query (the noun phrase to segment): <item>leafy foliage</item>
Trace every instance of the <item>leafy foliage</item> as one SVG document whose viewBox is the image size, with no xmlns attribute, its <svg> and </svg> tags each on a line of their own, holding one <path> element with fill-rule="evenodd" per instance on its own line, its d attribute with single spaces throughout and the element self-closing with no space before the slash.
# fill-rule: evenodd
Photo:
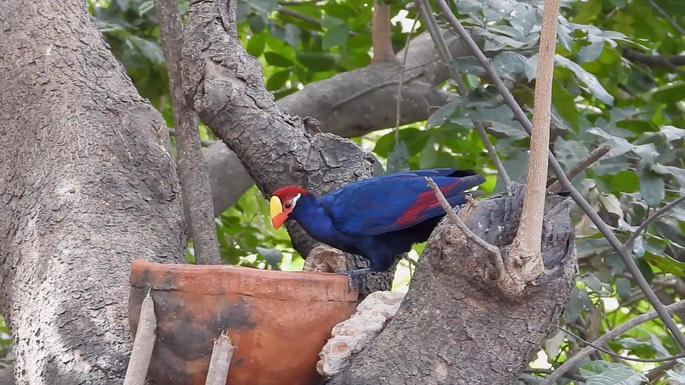
<svg viewBox="0 0 685 385">
<path fill-rule="evenodd" d="M 685 50 L 685 38 L 678 28 L 685 23 L 684 7 L 676 0 L 570 0 L 563 2 L 556 59 L 551 148 L 567 170 L 600 144 L 611 144 L 612 151 L 573 180 L 575 184 L 623 242 L 627 240 L 647 217 L 685 191 L 685 115 L 683 70 L 675 66 L 659 66 L 627 56 L 630 50 L 645 55 L 678 55 Z M 301 86 L 371 63 L 370 3 L 358 0 L 314 1 L 240 0 L 238 9 L 239 35 L 248 51 L 262 62 L 267 87 L 278 98 L 298 91 Z M 471 93 L 465 98 L 436 108 L 429 120 L 401 127 L 397 136 L 391 129 L 354 140 L 371 150 L 390 171 L 406 168 L 453 167 L 476 170 L 489 178 L 483 189 L 488 193 L 501 190 L 493 165 L 472 125 L 474 120 L 484 122 L 500 156 L 512 178 L 523 182 L 527 159 L 528 137 L 474 60 L 466 57 L 451 64 L 462 73 Z M 563 320 L 564 326 L 588 341 L 651 309 L 615 251 L 580 212 L 574 214 L 581 271 Z M 542 0 L 457 0 L 455 12 L 477 38 L 501 77 L 511 83 L 513 94 L 526 111 L 532 111 Z M 151 0 L 89 1 L 90 9 L 110 45 L 143 96 L 149 98 L 172 126 L 167 79 Z M 292 249 L 285 232 L 271 230 L 265 202 L 257 189 L 252 189 L 216 221 L 223 259 L 228 263 L 270 268 L 296 268 L 303 262 Z M 685 203 L 654 221 L 639 234 L 631 248 L 646 277 L 665 302 L 679 301 L 685 294 Z M 678 351 L 659 320 L 642 324 L 610 342 L 608 347 L 621 354 L 645 358 L 662 358 Z M 598 353 L 577 372 L 591 384 L 643 384 L 645 372 L 658 364 L 625 362 L 617 365 L 608 355 Z M 553 334 L 533 366 L 554 369 L 584 345 L 560 332 Z M 398 21 L 392 26 L 392 40 L 397 50 L 406 42 L 407 32 Z M 412 19 L 417 15 L 407 3 L 392 1 L 392 14 Z M 679 363 L 655 384 L 683 378 L 683 363 Z M 448 42 L 456 38 L 449 32 L 444 33 Z M 455 90 L 452 83 L 446 82 L 445 89 Z M 0 346 L 4 340 L 0 324 Z M 681 323 L 685 313 L 677 313 Z M 207 140 L 212 134 L 202 131 Z"/>
</svg>

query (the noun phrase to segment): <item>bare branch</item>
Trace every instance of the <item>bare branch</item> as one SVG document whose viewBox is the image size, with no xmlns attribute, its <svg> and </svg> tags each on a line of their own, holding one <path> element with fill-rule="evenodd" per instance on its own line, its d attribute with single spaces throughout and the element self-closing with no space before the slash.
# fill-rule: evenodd
<svg viewBox="0 0 685 385">
<path fill-rule="evenodd" d="M 615 328 L 596 339 L 593 343 L 595 345 L 602 345 L 615 338 L 634 327 L 640 324 L 662 316 L 657 311 L 651 312 L 639 315 Z M 571 357 L 546 378 L 542 385 L 552 385 L 567 372 L 580 363 L 592 353 L 595 349 L 591 346 L 587 346 Z M 685 309 L 685 300 L 665 307 L 667 314 L 679 310 Z"/>
<path fill-rule="evenodd" d="M 647 0 L 649 4 L 677 30 L 680 35 L 685 35 L 685 29 L 679 25 L 676 21 L 653 0 Z"/>
<path fill-rule="evenodd" d="M 401 119 L 402 95 L 402 89 L 404 85 L 404 75 L 405 71 L 400 72 L 400 79 L 398 85 L 397 97 L 396 102 L 396 118 L 394 131 L 395 133 L 395 144 L 397 145 L 399 142 L 399 130 Z M 407 36 L 406 42 L 405 46 L 408 46 L 410 40 L 415 28 L 419 18 L 415 18 L 413 22 L 410 30 Z M 402 63 L 402 68 L 406 68 L 407 59 L 409 50 L 404 50 L 403 58 Z"/>
<path fill-rule="evenodd" d="M 552 89 L 557 23 L 559 7 L 559 0 L 546 0 L 543 13 L 534 98 L 534 114 L 530 145 L 530 155 L 525 196 L 520 223 L 516 237 L 513 242 L 513 252 L 522 259 L 522 269 L 527 282 L 531 282 L 545 271 L 542 259 L 541 244 L 546 188 L 550 134 Z"/>
<path fill-rule="evenodd" d="M 448 69 L 450 76 L 456 83 L 458 92 L 463 98 L 469 93 L 468 92 L 459 72 L 452 66 L 453 58 L 448 46 L 441 33 L 433 13 L 427 0 L 415 0 L 414 3 L 419 12 L 434 43 L 441 59 L 444 64 Z M 483 123 L 479 121 L 473 121 L 474 126 L 482 141 L 496 169 L 504 187 L 508 190 L 511 184 L 511 180 L 487 134 Z"/>
<path fill-rule="evenodd" d="M 650 67 L 665 67 L 669 68 L 674 72 L 682 76 L 685 76 L 685 72 L 677 67 L 685 65 L 685 56 L 681 55 L 656 55 L 646 54 L 630 49 L 625 49 L 623 52 L 623 57 L 637 63 Z"/>
<path fill-rule="evenodd" d="M 640 224 L 638 228 L 634 231 L 625 243 L 626 252 L 631 249 L 634 242 L 640 235 L 650 223 L 657 219 L 662 215 L 676 206 L 685 200 L 685 194 L 670 202 L 666 205 L 656 211 L 652 214 Z"/>
<path fill-rule="evenodd" d="M 427 184 L 433 190 L 436 197 L 450 219 L 462 232 L 467 238 L 492 254 L 496 256 L 495 261 L 500 273 L 504 271 L 504 268 L 501 256 L 498 248 L 490 244 L 473 233 L 456 214 L 442 192 L 432 178 L 426 177 Z"/>
<path fill-rule="evenodd" d="M 226 383 L 230 367 L 231 359 L 235 348 L 231 342 L 227 332 L 222 334 L 215 340 L 207 374 L 205 385 L 225 385 Z"/>
<path fill-rule="evenodd" d="M 550 165 L 560 182 L 563 189 L 569 191 L 572 198 L 592 221 L 613 247 L 619 254 L 629 271 L 633 276 L 648 300 L 654 307 L 677 342 L 680 349 L 685 348 L 685 336 L 680 331 L 678 327 L 668 314 L 665 308 L 649 285 L 632 256 L 626 250 L 607 224 L 601 218 L 588 202 L 572 184 L 559 163 L 550 150 L 548 154 Z M 445 0 L 436 0 L 443 15 L 450 24 L 456 31 L 487 73 L 493 83 L 499 90 L 508 106 L 513 110 L 514 116 L 522 125 L 530 135 L 532 125 L 522 108 L 518 105 L 512 94 L 508 90 L 488 60 L 475 42 L 451 11 Z"/>
<path fill-rule="evenodd" d="M 562 331 L 569 336 L 575 339 L 585 345 L 591 347 L 616 359 L 621 360 L 638 362 L 651 363 L 657 363 L 661 362 L 674 361 L 680 358 L 685 357 L 685 353 L 681 353 L 677 355 L 673 355 L 665 357 L 653 359 L 646 359 L 631 357 L 626 356 L 618 354 L 610 350 L 588 341 L 573 333 L 572 332 L 561 327 L 557 328 Z"/>
<path fill-rule="evenodd" d="M 321 21 L 315 18 L 300 12 L 295 11 L 284 7 L 279 7 L 278 12 L 282 14 L 290 16 L 304 21 L 310 24 L 315 25 L 321 27 L 322 25 Z"/>
<path fill-rule="evenodd" d="M 156 339 L 156 332 L 157 322 L 154 310 L 154 302 L 149 292 L 142 301 L 138 325 L 130 358 L 124 381 L 124 385 L 144 385 L 146 379 L 147 373 Z"/>
<path fill-rule="evenodd" d="M 181 43 L 182 27 L 180 13 L 176 2 L 161 0 L 155 0 L 155 8 L 158 16 L 162 46 L 166 60 L 170 83 L 174 124 L 176 128 L 176 137 L 178 153 L 177 165 L 181 184 L 184 211 L 193 239 L 193 244 L 195 252 L 195 259 L 198 264 L 217 264 L 221 263 L 214 219 L 214 211 L 209 180 L 209 173 L 207 163 L 202 153 L 201 144 L 197 127 L 197 118 L 194 112 L 186 103 L 182 84 L 181 61 Z"/>
<path fill-rule="evenodd" d="M 612 147 L 606 144 L 603 144 L 591 152 L 577 163 L 572 169 L 568 171 L 567 175 L 570 180 L 574 178 L 603 156 L 610 151 Z M 561 183 L 558 181 L 556 181 L 547 188 L 547 192 L 557 192 L 561 190 Z"/>
<path fill-rule="evenodd" d="M 390 4 L 385 4 L 377 0 L 375 0 L 372 21 L 372 35 L 373 57 L 373 63 L 393 60 L 395 57 L 394 51 L 392 46 L 391 33 L 391 11 Z"/>
</svg>

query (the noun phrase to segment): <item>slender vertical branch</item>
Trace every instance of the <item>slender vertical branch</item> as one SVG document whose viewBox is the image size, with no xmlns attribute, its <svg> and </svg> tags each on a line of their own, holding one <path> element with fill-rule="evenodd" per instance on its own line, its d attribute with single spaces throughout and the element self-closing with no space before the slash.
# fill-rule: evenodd
<svg viewBox="0 0 685 385">
<path fill-rule="evenodd" d="M 172 106 L 174 123 L 176 130 L 176 139 L 178 155 L 178 169 L 181 185 L 184 211 L 193 239 L 196 262 L 200 264 L 220 264 L 220 257 L 214 221 L 214 211 L 210 188 L 207 163 L 201 151 L 201 143 L 197 127 L 197 118 L 193 110 L 186 105 L 182 86 L 181 57 L 181 37 L 182 27 L 180 13 L 176 2 L 167 0 L 154 0 L 155 7 L 159 21 L 163 52 L 165 56 L 169 75 L 172 98 Z"/>
<path fill-rule="evenodd" d="M 393 60 L 395 57 L 391 39 L 391 9 L 389 4 L 385 4 L 378 0 L 374 4 L 374 8 L 372 22 L 372 35 L 373 57 L 373 62 L 381 62 Z"/>
<path fill-rule="evenodd" d="M 548 169 L 548 158 L 550 135 L 551 107 L 557 22 L 559 7 L 559 0 L 546 0 L 543 13 L 539 51 L 539 57 L 536 73 L 536 81 L 534 99 L 534 114 L 530 145 L 530 155 L 526 188 L 520 223 L 513 245 L 516 252 L 528 261 L 524 262 L 531 271 L 535 271 L 533 278 L 540 272 L 544 271 L 544 266 L 542 261 L 541 244 Z"/>
</svg>

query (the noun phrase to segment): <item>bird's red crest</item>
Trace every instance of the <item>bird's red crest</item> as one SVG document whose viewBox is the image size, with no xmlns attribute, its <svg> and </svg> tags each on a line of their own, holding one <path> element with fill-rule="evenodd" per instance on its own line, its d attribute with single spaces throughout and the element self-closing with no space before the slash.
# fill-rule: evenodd
<svg viewBox="0 0 685 385">
<path fill-rule="evenodd" d="M 311 193 L 310 192 L 300 187 L 296 186 L 287 186 L 277 190 L 273 192 L 272 196 L 276 196 L 284 202 L 293 198 L 298 194 L 306 195 Z"/>
</svg>

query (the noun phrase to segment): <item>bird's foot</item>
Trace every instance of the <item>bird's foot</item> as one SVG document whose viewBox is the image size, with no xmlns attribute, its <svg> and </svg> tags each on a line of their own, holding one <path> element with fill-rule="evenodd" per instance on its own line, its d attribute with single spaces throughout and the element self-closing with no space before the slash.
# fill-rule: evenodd
<svg viewBox="0 0 685 385">
<path fill-rule="evenodd" d="M 348 284 L 350 288 L 359 288 L 361 285 L 361 281 L 360 277 L 367 274 L 371 272 L 371 268 L 364 268 L 360 269 L 338 271 L 337 274 L 346 275 L 348 278 Z"/>
</svg>

